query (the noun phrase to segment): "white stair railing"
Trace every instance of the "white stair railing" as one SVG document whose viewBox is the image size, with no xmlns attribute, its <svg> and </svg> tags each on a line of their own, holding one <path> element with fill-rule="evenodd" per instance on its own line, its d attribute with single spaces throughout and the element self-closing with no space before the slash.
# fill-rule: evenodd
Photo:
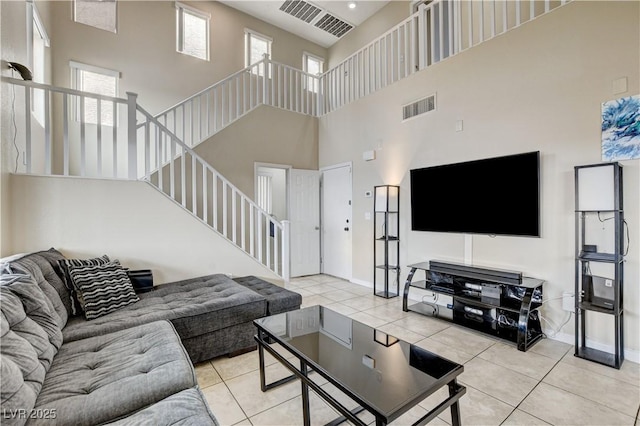
<svg viewBox="0 0 640 426">
<path fill-rule="evenodd" d="M 13 172 L 28 174 L 145 180 L 180 205 L 187 211 L 279 276 L 289 280 L 289 225 L 287 221 L 278 222 L 208 164 L 174 134 L 138 104 L 136 94 L 129 92 L 127 98 L 107 97 L 85 92 L 10 78 L 2 77 L 2 82 L 8 84 L 12 99 L 13 143 L 23 161 L 18 161 Z M 40 100 L 44 102 L 41 117 L 31 106 Z"/>
<path fill-rule="evenodd" d="M 222 235 L 259 262 L 284 279 L 289 280 L 288 244 L 290 239 L 288 221 L 277 221 L 219 173 L 182 141 L 163 124 L 138 105 L 137 110 L 142 119 L 138 127 L 138 148 L 139 168 L 144 179 L 212 229 Z"/>
<path fill-rule="evenodd" d="M 316 116 L 319 115 L 320 85 L 319 77 L 286 65 L 272 61 L 265 55 L 264 59 L 236 73 L 193 95 L 154 117 L 189 147 L 193 147 L 207 139 L 261 105 L 268 105 L 294 112 Z"/>
</svg>

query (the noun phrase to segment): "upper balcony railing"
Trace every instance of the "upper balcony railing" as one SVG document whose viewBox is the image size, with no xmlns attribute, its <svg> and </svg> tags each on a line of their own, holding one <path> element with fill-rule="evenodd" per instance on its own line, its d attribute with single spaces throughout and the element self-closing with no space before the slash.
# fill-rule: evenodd
<svg viewBox="0 0 640 426">
<path fill-rule="evenodd" d="M 314 116 L 321 116 L 386 87 L 419 71 L 493 38 L 547 13 L 569 2 L 570 0 L 436 0 L 428 4 L 422 4 L 415 13 L 320 76 L 313 75 L 289 66 L 272 61 L 267 57 L 188 98 L 155 117 L 189 146 L 194 147 L 260 105 L 267 105 Z"/>
<path fill-rule="evenodd" d="M 419 71 L 493 38 L 547 13 L 569 2 L 570 0 L 436 0 L 428 4 L 420 5 L 418 11 L 320 76 L 323 98 L 321 114 L 329 113 L 347 104 L 384 88 Z"/>
</svg>

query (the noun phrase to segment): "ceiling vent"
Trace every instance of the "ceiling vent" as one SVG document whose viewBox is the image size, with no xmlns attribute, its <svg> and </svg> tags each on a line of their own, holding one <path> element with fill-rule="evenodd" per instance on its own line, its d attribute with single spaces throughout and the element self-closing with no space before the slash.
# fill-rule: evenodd
<svg viewBox="0 0 640 426">
<path fill-rule="evenodd" d="M 348 32 L 354 27 L 350 24 L 328 13 L 326 13 L 321 19 L 316 22 L 315 26 L 339 38 Z"/>
<path fill-rule="evenodd" d="M 322 9 L 302 0 L 287 0 L 281 5 L 280 10 L 292 16 L 302 20 L 307 23 L 311 23 L 322 11 Z"/>
<path fill-rule="evenodd" d="M 354 26 L 335 16 L 327 12 L 323 9 L 309 2 L 301 0 L 286 0 L 278 9 L 292 16 L 331 34 L 339 38 L 354 28 Z"/>
<path fill-rule="evenodd" d="M 436 106 L 436 99 L 435 94 L 422 99 L 407 105 L 403 106 L 403 121 L 413 117 L 435 110 Z"/>
</svg>

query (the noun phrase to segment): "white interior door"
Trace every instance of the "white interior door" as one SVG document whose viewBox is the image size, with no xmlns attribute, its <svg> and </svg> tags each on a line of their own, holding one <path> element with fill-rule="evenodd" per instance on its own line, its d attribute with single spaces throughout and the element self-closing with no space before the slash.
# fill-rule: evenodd
<svg viewBox="0 0 640 426">
<path fill-rule="evenodd" d="M 290 169 L 290 211 L 291 233 L 291 277 L 320 274 L 320 266 L 320 171 Z"/>
<path fill-rule="evenodd" d="M 350 280 L 352 272 L 352 188 L 351 165 L 347 164 L 322 170 L 322 268 L 322 273 Z"/>
</svg>

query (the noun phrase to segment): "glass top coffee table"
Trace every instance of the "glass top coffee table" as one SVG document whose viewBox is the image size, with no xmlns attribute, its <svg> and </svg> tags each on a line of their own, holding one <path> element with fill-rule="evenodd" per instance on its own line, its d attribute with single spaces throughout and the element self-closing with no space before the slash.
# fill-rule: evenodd
<svg viewBox="0 0 640 426">
<path fill-rule="evenodd" d="M 382 332 L 322 306 L 313 306 L 254 320 L 258 332 L 255 338 L 258 344 L 261 390 L 265 391 L 295 379 L 301 379 L 304 425 L 310 425 L 309 398 L 309 387 L 344 416 L 329 424 L 336 425 L 346 420 L 358 425 L 366 425 L 355 414 L 366 409 L 376 417 L 376 425 L 386 425 L 444 386 L 448 386 L 449 396 L 413 425 L 425 424 L 450 407 L 453 425 L 460 425 L 459 399 L 466 391 L 465 387 L 457 383 L 457 378 L 463 371 L 463 366 Z M 264 354 L 265 349 L 293 373 L 291 376 L 266 384 Z M 316 372 L 358 404 L 359 408 L 350 411 L 309 376 L 310 371 Z M 295 357 L 283 356 L 280 347 Z"/>
</svg>

